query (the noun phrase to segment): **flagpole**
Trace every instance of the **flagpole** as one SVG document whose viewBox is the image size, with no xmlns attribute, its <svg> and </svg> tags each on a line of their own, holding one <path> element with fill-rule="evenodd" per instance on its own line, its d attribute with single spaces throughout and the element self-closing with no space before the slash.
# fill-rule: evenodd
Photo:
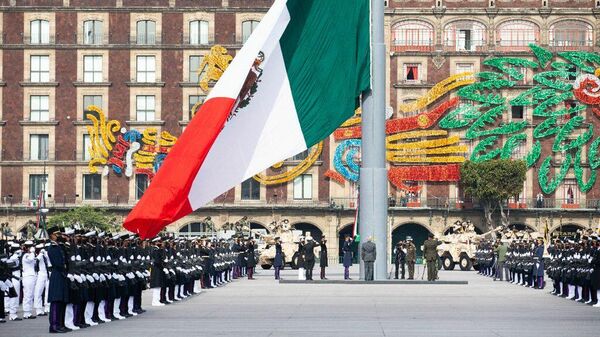
<svg viewBox="0 0 600 337">
<path fill-rule="evenodd" d="M 387 222 L 387 191 L 388 187 L 385 157 L 385 57 L 384 30 L 384 1 L 371 0 L 371 86 L 372 90 L 363 95 L 362 130 L 362 163 L 360 171 L 360 185 L 359 216 L 361 245 L 367 241 L 368 237 L 373 236 L 377 249 L 377 256 L 375 264 L 375 280 L 383 280 L 387 278 L 387 241 L 388 237 Z M 361 258 L 361 279 L 364 279 L 364 268 Z"/>
</svg>

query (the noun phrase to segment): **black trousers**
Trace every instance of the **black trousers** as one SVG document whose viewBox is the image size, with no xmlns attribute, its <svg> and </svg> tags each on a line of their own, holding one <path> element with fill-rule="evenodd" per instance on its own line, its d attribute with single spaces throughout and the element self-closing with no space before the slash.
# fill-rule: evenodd
<svg viewBox="0 0 600 337">
<path fill-rule="evenodd" d="M 4 296 L 4 292 L 0 292 L 0 319 L 4 319 L 5 317 L 5 309 Z"/>
<path fill-rule="evenodd" d="M 306 279 L 308 280 L 312 280 L 313 269 L 315 264 L 315 260 L 307 260 L 305 261 Z"/>
<path fill-rule="evenodd" d="M 395 263 L 395 279 L 398 279 L 399 277 L 399 268 L 401 268 L 401 278 L 404 279 L 405 279 L 405 263 L 403 262 L 401 263 Z"/>
</svg>

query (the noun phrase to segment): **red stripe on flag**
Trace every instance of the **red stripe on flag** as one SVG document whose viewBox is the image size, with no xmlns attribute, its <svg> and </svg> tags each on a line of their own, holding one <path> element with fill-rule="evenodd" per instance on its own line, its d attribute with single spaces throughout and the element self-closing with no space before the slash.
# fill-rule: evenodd
<svg viewBox="0 0 600 337">
<path fill-rule="evenodd" d="M 154 236 L 171 223 L 185 216 L 193 211 L 188 199 L 188 195 L 192 184 L 199 170 L 209 151 L 222 129 L 233 106 L 235 100 L 231 98 L 217 97 L 206 101 L 191 121 L 166 158 L 141 199 L 129 214 L 123 225 L 128 230 L 139 234 L 141 238 L 149 238 Z"/>
</svg>

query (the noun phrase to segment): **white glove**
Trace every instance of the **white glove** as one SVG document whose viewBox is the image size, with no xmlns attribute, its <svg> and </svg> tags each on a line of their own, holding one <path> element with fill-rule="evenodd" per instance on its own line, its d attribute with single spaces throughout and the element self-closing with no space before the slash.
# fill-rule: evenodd
<svg viewBox="0 0 600 337">
<path fill-rule="evenodd" d="M 9 280 L 7 280 L 4 282 L 7 288 L 9 288 L 13 287 L 13 285 L 11 281 Z"/>
<path fill-rule="evenodd" d="M 74 276 L 75 280 L 77 280 L 78 283 L 83 283 L 83 280 L 81 276 L 77 275 Z"/>
<path fill-rule="evenodd" d="M 30 253 L 35 253 L 35 247 L 31 247 L 29 250 Z"/>
<path fill-rule="evenodd" d="M 72 282 L 74 281 L 74 277 L 73 275 L 69 273 L 68 275 L 67 273 L 67 278 Z"/>
<path fill-rule="evenodd" d="M 71 256 L 70 259 L 71 261 L 75 261 L 75 256 Z"/>
<path fill-rule="evenodd" d="M 93 277 L 89 275 L 86 275 L 86 279 L 91 283 L 94 283 L 95 281 Z"/>
<path fill-rule="evenodd" d="M 102 274 L 99 275 L 99 279 L 101 282 L 105 282 L 106 280 L 105 276 Z"/>
<path fill-rule="evenodd" d="M 167 268 L 163 268 L 163 272 L 166 274 L 169 273 L 168 269 Z"/>
<path fill-rule="evenodd" d="M 106 277 L 108 280 L 112 280 L 112 274 L 106 274 Z"/>
<path fill-rule="evenodd" d="M 76 258 L 77 261 L 81 261 L 82 260 L 80 255 L 77 255 Z"/>
<path fill-rule="evenodd" d="M 92 262 L 94 262 L 94 257 L 92 257 L 94 256 L 90 257 L 89 261 Z"/>
<path fill-rule="evenodd" d="M 95 280 L 99 280 L 100 278 L 100 277 L 97 273 L 93 273 L 92 276 Z"/>
<path fill-rule="evenodd" d="M 111 259 L 110 255 L 109 257 L 108 255 L 106 258 L 107 261 L 110 261 Z"/>
<path fill-rule="evenodd" d="M 131 255 L 129 259 L 132 260 L 134 259 L 134 255 Z"/>
</svg>

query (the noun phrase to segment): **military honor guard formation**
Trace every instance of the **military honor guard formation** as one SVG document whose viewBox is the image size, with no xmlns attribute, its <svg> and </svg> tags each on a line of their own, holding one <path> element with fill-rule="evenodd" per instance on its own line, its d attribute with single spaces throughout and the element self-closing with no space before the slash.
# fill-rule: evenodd
<svg viewBox="0 0 600 337">
<path fill-rule="evenodd" d="M 227 241 L 223 239 L 158 237 L 150 240 L 141 240 L 137 235 L 123 234 L 111 235 L 103 232 L 50 229 L 50 240 L 0 241 L 0 323 L 6 323 L 6 308 L 8 312 L 8 320 L 14 322 L 49 315 L 49 333 L 63 333 L 143 314 L 142 301 L 142 292 L 148 289 L 152 291 L 152 306 L 163 306 L 185 299 L 206 289 L 222 286 L 247 275 L 248 279 L 253 279 L 253 270 L 256 265 L 256 245 L 253 240 L 235 235 Z M 17 316 L 22 301 L 22 317 Z"/>
<path fill-rule="evenodd" d="M 513 240 L 507 243 L 506 240 L 484 240 L 479 243 L 476 254 L 480 274 L 499 280 L 522 286 L 541 290 L 546 288 L 545 275 L 551 280 L 551 290 L 550 294 L 597 307 L 600 307 L 598 300 L 598 292 L 600 292 L 600 236 L 592 231 L 574 232 L 572 236 L 551 239 L 546 247 L 543 237 Z"/>
</svg>

